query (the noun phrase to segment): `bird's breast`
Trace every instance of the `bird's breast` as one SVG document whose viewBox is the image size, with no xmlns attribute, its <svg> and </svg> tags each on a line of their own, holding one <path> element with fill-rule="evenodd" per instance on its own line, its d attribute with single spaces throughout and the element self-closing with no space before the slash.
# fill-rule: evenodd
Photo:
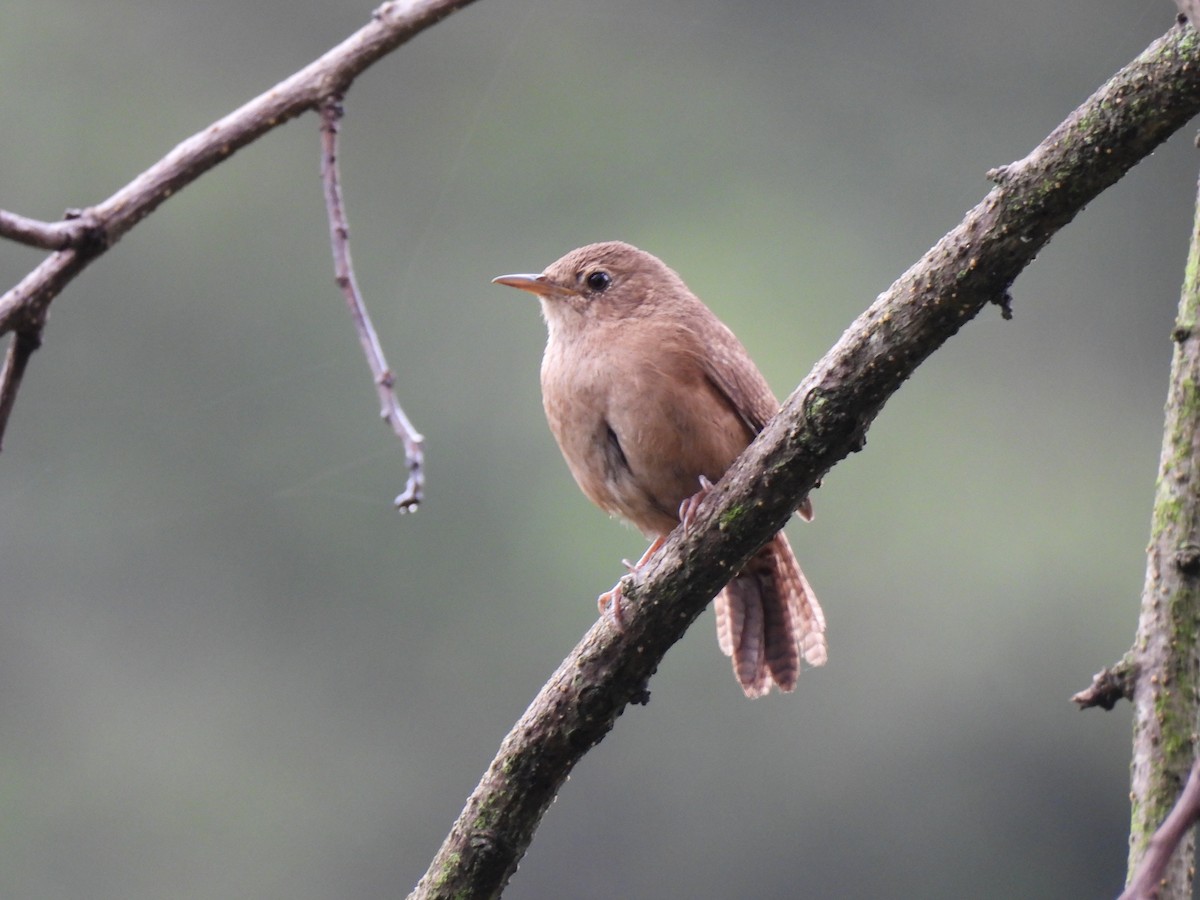
<svg viewBox="0 0 1200 900">
<path fill-rule="evenodd" d="M 715 482 L 750 439 L 748 430 L 703 374 L 694 354 L 678 349 L 668 339 L 632 348 L 611 334 L 603 347 L 549 342 L 540 372 L 547 420 L 572 473 L 586 496 L 609 513 L 624 517 L 648 535 L 664 534 L 675 526 L 680 502 L 697 491 L 701 474 Z"/>
</svg>

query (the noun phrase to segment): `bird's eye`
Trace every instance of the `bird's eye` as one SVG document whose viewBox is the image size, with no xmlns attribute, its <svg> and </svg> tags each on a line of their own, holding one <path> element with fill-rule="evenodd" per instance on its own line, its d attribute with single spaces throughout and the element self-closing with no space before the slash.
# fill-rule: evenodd
<svg viewBox="0 0 1200 900">
<path fill-rule="evenodd" d="M 587 275 L 585 280 L 588 287 L 593 291 L 601 292 L 608 288 L 611 282 L 609 274 L 601 270 L 596 270 Z"/>
</svg>

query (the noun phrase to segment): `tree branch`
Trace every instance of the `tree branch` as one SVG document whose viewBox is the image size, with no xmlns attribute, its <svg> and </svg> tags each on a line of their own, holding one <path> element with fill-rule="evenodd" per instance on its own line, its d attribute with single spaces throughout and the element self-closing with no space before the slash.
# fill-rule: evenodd
<svg viewBox="0 0 1200 900">
<path fill-rule="evenodd" d="M 12 408 L 29 360 L 33 352 L 37 350 L 41 341 L 41 327 L 18 331 L 11 341 L 5 356 L 3 368 L 0 372 L 0 422 L 5 421 L 10 413 Z M 0 443 L 4 433 L 0 431 Z"/>
<path fill-rule="evenodd" d="M 1134 686 L 1138 672 L 1131 652 L 1114 665 L 1106 668 L 1095 674 L 1090 686 L 1072 696 L 1072 701 L 1076 703 L 1081 710 L 1096 707 L 1111 711 L 1121 699 L 1132 699 Z"/>
<path fill-rule="evenodd" d="M 1197 624 L 1200 620 L 1200 447 L 1196 446 L 1200 427 L 1200 235 L 1200 195 L 1198 191 L 1193 233 L 1173 336 L 1175 342 L 1165 416 L 1164 431 L 1138 628 L 1130 656 L 1138 674 L 1132 689 L 1134 713 L 1131 776 L 1131 819 L 1129 869 L 1131 877 L 1149 850 L 1152 833 L 1172 807 L 1196 755 L 1198 716 L 1200 712 L 1200 647 L 1197 640 Z M 1158 876 L 1165 897 L 1191 897 L 1195 836 L 1186 828 L 1179 834 L 1180 848 Z"/>
<path fill-rule="evenodd" d="M 394 391 L 394 375 L 388 365 L 355 278 L 349 247 L 349 233 L 340 183 L 338 160 L 339 123 L 343 113 L 341 95 L 331 95 L 321 107 L 322 160 L 321 168 L 330 229 L 336 282 L 344 295 L 378 392 L 381 404 L 381 415 L 404 444 L 409 473 L 405 489 L 393 502 L 400 512 L 415 511 L 423 498 L 424 481 L 423 462 L 423 439 L 406 416 Z"/>
<path fill-rule="evenodd" d="M 375 10 L 371 22 L 303 69 L 176 146 L 165 157 L 101 203 L 72 215 L 84 224 L 43 223 L 10 213 L 0 214 L 0 236 L 45 248 L 59 247 L 60 236 L 66 242 L 0 298 L 0 334 L 41 329 L 50 303 L 83 269 L 168 198 L 249 143 L 303 113 L 318 109 L 327 97 L 344 94 L 360 73 L 425 29 L 474 0 L 389 0 Z M 0 411 L 0 437 L 2 441 L 12 401 Z"/>
<path fill-rule="evenodd" d="M 71 211 L 64 220 L 56 222 L 43 222 L 0 209 L 0 237 L 41 249 L 52 250 L 60 250 L 79 245 L 88 239 L 92 225 L 89 221 L 79 217 L 77 211 Z"/>
<path fill-rule="evenodd" d="M 515 870 L 545 810 L 578 760 L 607 734 L 627 704 L 646 700 L 648 680 L 664 655 L 734 572 L 788 519 L 798 503 L 840 459 L 864 446 L 866 430 L 886 401 L 922 362 L 989 302 L 1008 308 L 1010 284 L 1046 243 L 1089 202 L 1200 111 L 1200 51 L 1193 29 L 1177 25 L 1083 104 L 1026 158 L 992 173 L 999 185 L 861 315 L 786 401 L 782 409 L 701 504 L 688 535 L 677 530 L 644 569 L 626 578 L 627 620 L 621 633 L 598 621 L 547 682 L 505 740 L 411 897 L 496 897 Z"/>
</svg>

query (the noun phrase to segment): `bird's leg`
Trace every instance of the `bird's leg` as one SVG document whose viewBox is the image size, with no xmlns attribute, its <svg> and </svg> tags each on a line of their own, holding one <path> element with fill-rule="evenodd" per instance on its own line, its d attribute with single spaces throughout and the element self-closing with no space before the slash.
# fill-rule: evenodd
<svg viewBox="0 0 1200 900">
<path fill-rule="evenodd" d="M 628 559 L 622 559 L 621 562 L 631 574 L 636 572 L 645 565 L 653 554 L 659 550 L 666 540 L 666 535 L 659 535 L 649 546 L 636 563 L 630 563 Z"/>
<path fill-rule="evenodd" d="M 624 626 L 621 610 L 621 602 L 623 594 L 622 583 L 618 582 L 613 588 L 598 596 L 598 608 L 602 615 L 607 615 L 612 624 L 619 632 Z M 685 530 L 690 529 L 697 513 L 699 506 L 713 487 L 713 483 L 702 474 L 699 478 L 700 491 L 682 501 L 679 510 L 679 519 Z M 626 559 L 621 559 L 630 574 L 636 574 L 662 546 L 666 540 L 666 534 L 656 537 L 635 564 Z"/>
<path fill-rule="evenodd" d="M 685 530 L 690 530 L 697 514 L 700 505 L 714 487 L 713 483 L 702 474 L 699 478 L 700 489 L 694 494 L 682 501 L 679 508 L 679 519 Z M 622 630 L 624 625 L 621 610 L 621 602 L 623 594 L 621 581 L 612 588 L 600 595 L 597 602 L 601 614 L 607 615 L 616 630 Z M 636 563 L 632 563 L 627 559 L 621 559 L 630 574 L 636 574 L 663 545 L 666 540 L 667 535 L 661 535 L 655 538 Z"/>
<path fill-rule="evenodd" d="M 623 630 L 624 624 L 621 612 L 621 602 L 623 594 L 622 584 L 620 580 L 612 589 L 601 594 L 598 598 L 598 608 L 602 615 L 607 615 L 616 630 Z M 622 559 L 622 563 L 627 569 L 630 574 L 634 574 L 643 567 L 652 556 L 665 543 L 666 535 L 659 535 L 649 546 L 636 563 L 632 563 L 627 559 Z"/>
<path fill-rule="evenodd" d="M 602 617 L 607 617 L 614 629 L 619 632 L 624 630 L 624 623 L 621 611 L 622 589 L 621 582 L 618 582 L 613 588 L 599 595 L 597 602 Z"/>
</svg>

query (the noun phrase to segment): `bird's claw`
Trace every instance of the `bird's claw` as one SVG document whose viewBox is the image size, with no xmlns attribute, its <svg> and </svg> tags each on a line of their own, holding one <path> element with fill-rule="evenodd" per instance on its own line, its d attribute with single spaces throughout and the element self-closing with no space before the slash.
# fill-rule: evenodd
<svg viewBox="0 0 1200 900">
<path fill-rule="evenodd" d="M 690 530 L 698 513 L 700 505 L 710 492 L 714 485 L 705 475 L 699 475 L 700 490 L 683 500 L 679 508 L 679 519 L 685 530 Z"/>
<path fill-rule="evenodd" d="M 624 630 L 624 621 L 621 608 L 621 601 L 623 597 L 623 591 L 622 584 L 627 576 L 625 576 L 613 588 L 605 592 L 598 597 L 598 606 L 601 614 L 606 615 L 615 628 L 619 631 Z M 665 536 L 659 536 L 650 545 L 638 561 L 633 563 L 626 559 L 620 560 L 631 576 L 636 574 L 661 547 L 665 542 Z"/>
<path fill-rule="evenodd" d="M 616 631 L 620 632 L 624 630 L 624 621 L 621 604 L 623 596 L 622 580 L 618 582 L 612 589 L 603 593 L 598 597 L 597 604 L 602 617 L 607 618 Z"/>
</svg>

